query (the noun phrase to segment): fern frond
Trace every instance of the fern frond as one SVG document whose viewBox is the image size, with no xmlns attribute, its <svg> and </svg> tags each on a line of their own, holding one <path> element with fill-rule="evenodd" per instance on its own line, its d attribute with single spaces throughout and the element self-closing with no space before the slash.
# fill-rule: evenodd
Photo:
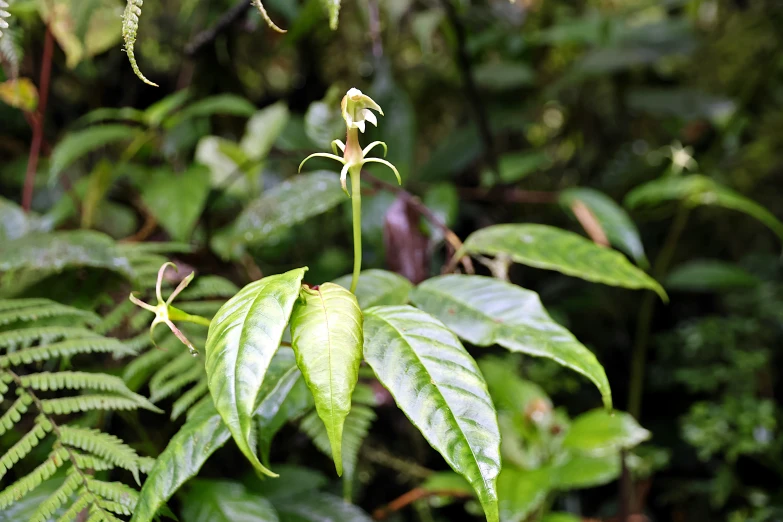
<svg viewBox="0 0 783 522">
<path fill-rule="evenodd" d="M 32 402 L 32 397 L 25 392 L 21 392 L 18 398 L 0 418 L 0 437 L 12 428 L 15 424 L 21 420 L 23 414 L 27 412 L 29 406 Z"/>
<path fill-rule="evenodd" d="M 139 455 L 129 446 L 116 437 L 98 430 L 65 425 L 59 427 L 59 437 L 63 444 L 89 452 L 116 466 L 123 468 L 131 472 L 136 482 L 140 484 L 138 463 Z"/>
<path fill-rule="evenodd" d="M 132 388 L 137 389 L 148 377 L 154 373 L 156 369 L 164 365 L 166 362 L 175 357 L 176 353 L 172 350 L 167 350 L 153 349 L 132 360 L 125 368 L 122 375 L 123 380 Z M 145 333 L 146 338 L 149 339 L 149 335 Z"/>
<path fill-rule="evenodd" d="M 122 32 L 125 45 L 125 50 L 127 54 L 132 68 L 137 77 L 147 84 L 153 86 L 159 86 L 146 78 L 141 72 L 136 61 L 134 49 L 139 23 L 139 18 L 141 15 L 141 9 L 143 4 L 143 0 L 127 0 L 127 2 L 123 17 Z"/>
<path fill-rule="evenodd" d="M 104 499 L 115 503 L 121 506 L 126 510 L 130 510 L 134 508 L 138 500 L 139 494 L 136 490 L 120 482 L 110 482 L 102 481 L 91 478 L 88 481 L 88 489 L 92 492 Z M 121 514 L 131 514 L 129 512 Z"/>
<path fill-rule="evenodd" d="M 194 365 L 190 370 L 186 371 L 162 384 L 154 387 L 150 386 L 150 401 L 156 403 L 180 391 L 188 385 L 199 380 L 202 376 L 206 376 L 204 368 L 200 365 Z"/>
<path fill-rule="evenodd" d="M 13 350 L 23 347 L 29 346 L 36 342 L 43 344 L 47 344 L 55 341 L 69 339 L 83 339 L 100 337 L 100 335 L 88 329 L 79 327 L 59 326 L 44 326 L 10 330 L 10 331 L 0 333 L 0 347 L 7 348 Z"/>
<path fill-rule="evenodd" d="M 123 522 L 122 520 L 113 515 L 102 506 L 100 502 L 97 504 L 93 504 L 91 507 L 88 518 L 87 517 L 87 522 Z"/>
<path fill-rule="evenodd" d="M 136 353 L 117 339 L 98 337 L 94 338 L 71 340 L 31 348 L 27 348 L 0 356 L 0 368 L 4 368 L 48 360 L 59 357 L 69 357 L 77 354 L 92 353 L 112 353 L 116 356 L 134 355 Z"/>
<path fill-rule="evenodd" d="M 141 352 L 145 348 L 150 347 L 152 343 L 148 332 L 144 332 L 129 339 L 124 340 L 123 343 L 127 348 L 137 353 Z"/>
<path fill-rule="evenodd" d="M 7 64 L 10 71 L 8 75 L 11 80 L 18 78 L 19 72 L 19 66 L 22 56 L 22 51 L 17 42 L 17 26 L 12 31 L 6 23 L 4 32 L 0 30 L 0 62 Z M 0 28 L 1 30 L 4 22 L 2 14 L 7 12 L 2 9 L 4 2 L 0 0 Z"/>
<path fill-rule="evenodd" d="M 61 516 L 58 520 L 58 522 L 72 522 L 79 519 L 79 515 L 86 509 L 89 507 L 94 498 L 91 494 L 82 487 L 79 491 L 77 497 L 66 511 Z"/>
<path fill-rule="evenodd" d="M 222 306 L 225 302 L 225 300 L 213 300 L 209 301 L 179 302 L 176 307 L 188 313 L 212 318 Z"/>
<path fill-rule="evenodd" d="M 46 318 L 59 317 L 71 317 L 82 320 L 78 323 L 94 323 L 98 321 L 98 317 L 94 313 L 87 311 L 64 305 L 45 299 L 17 299 L 13 300 L 0 300 L 0 326 L 20 322 L 34 321 Z"/>
<path fill-rule="evenodd" d="M 194 366 L 203 367 L 203 362 L 198 359 L 191 356 L 189 352 L 182 350 L 180 354 L 157 371 L 150 380 L 150 389 L 158 388 L 164 383 L 181 374 L 186 371 L 190 370 Z"/>
<path fill-rule="evenodd" d="M 68 459 L 68 453 L 66 449 L 62 448 L 57 448 L 47 457 L 46 461 L 37 467 L 30 473 L 16 481 L 0 493 L 0 510 L 4 510 L 14 502 L 21 498 L 41 484 L 45 480 L 51 478 L 57 471 Z"/>
<path fill-rule="evenodd" d="M 52 423 L 42 417 L 38 417 L 32 429 L 23 436 L 4 454 L 0 458 L 0 479 L 18 462 L 30 453 L 52 429 Z"/>
<path fill-rule="evenodd" d="M 138 409 L 140 406 L 136 400 L 110 395 L 104 395 L 96 394 L 94 395 L 84 395 L 73 397 L 66 397 L 40 400 L 41 405 L 45 414 L 52 415 L 64 415 L 79 412 L 85 412 L 93 410 L 101 410 L 124 411 Z"/>
<path fill-rule="evenodd" d="M 142 329 L 150 323 L 154 314 L 148 311 L 139 308 L 136 314 L 131 317 L 129 324 L 130 329 L 134 331 L 138 331 Z"/>
<path fill-rule="evenodd" d="M 126 299 L 124 299 L 107 314 L 94 327 L 95 332 L 104 335 L 115 329 L 121 324 L 123 320 L 130 316 L 135 307 L 133 303 Z"/>
<path fill-rule="evenodd" d="M 208 383 L 206 378 L 200 380 L 197 384 L 181 395 L 173 404 L 171 414 L 171 419 L 175 420 L 185 412 L 208 392 Z"/>
<path fill-rule="evenodd" d="M 46 522 L 51 519 L 56 511 L 66 504 L 82 484 L 82 477 L 71 468 L 65 480 L 57 490 L 40 505 L 30 518 L 30 522 Z"/>
</svg>

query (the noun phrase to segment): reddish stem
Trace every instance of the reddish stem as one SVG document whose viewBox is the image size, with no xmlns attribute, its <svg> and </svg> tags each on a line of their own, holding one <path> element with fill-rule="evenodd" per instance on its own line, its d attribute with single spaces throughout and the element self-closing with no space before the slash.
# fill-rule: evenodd
<svg viewBox="0 0 783 522">
<path fill-rule="evenodd" d="M 36 113 L 32 119 L 33 135 L 25 177 L 22 201 L 22 206 L 26 213 L 30 210 L 33 196 L 34 184 L 43 138 L 45 112 L 48 98 L 54 44 L 52 32 L 47 24 L 46 29 L 40 75 L 39 101 Z"/>
</svg>

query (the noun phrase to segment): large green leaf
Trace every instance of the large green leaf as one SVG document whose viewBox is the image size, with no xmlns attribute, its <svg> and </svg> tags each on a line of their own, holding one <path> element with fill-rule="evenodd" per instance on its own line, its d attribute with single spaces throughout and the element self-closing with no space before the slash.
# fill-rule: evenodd
<svg viewBox="0 0 783 522">
<path fill-rule="evenodd" d="M 332 283 L 325 283 L 319 287 L 311 289 L 303 286 L 301 298 L 295 303 L 291 317 L 292 346 L 296 354 L 298 365 L 314 397 L 317 412 L 326 427 L 338 476 L 342 474 L 342 443 L 344 422 L 351 408 L 351 399 L 358 377 L 358 371 L 362 356 L 362 314 L 354 294 L 342 287 Z"/>
<path fill-rule="evenodd" d="M 612 403 L 611 390 L 603 368 L 594 355 L 566 329 L 550 318 L 536 293 L 497 279 L 481 276 L 447 275 L 433 278 L 422 283 L 411 292 L 411 299 L 418 307 L 435 316 L 459 336 L 474 345 L 487 346 L 498 344 L 512 351 L 551 359 L 586 376 L 599 388 L 606 408 L 611 409 Z"/>
<path fill-rule="evenodd" d="M 256 109 L 254 105 L 245 98 L 231 94 L 222 94 L 204 98 L 191 104 L 172 117 L 170 121 L 166 122 L 166 126 L 169 127 L 188 119 L 198 117 L 211 116 L 217 114 L 232 115 L 248 117 L 252 116 Z"/>
<path fill-rule="evenodd" d="M 632 208 L 657 205 L 667 201 L 678 200 L 689 206 L 710 205 L 733 209 L 749 215 L 766 225 L 783 241 L 783 223 L 765 208 L 753 201 L 703 175 L 693 174 L 682 177 L 666 177 L 649 182 L 636 188 L 627 195 L 624 202 L 627 207 Z"/>
<path fill-rule="evenodd" d="M 210 174 L 206 168 L 198 165 L 194 165 L 186 171 L 180 174 L 167 170 L 156 171 L 145 180 L 141 189 L 141 196 L 145 205 L 175 241 L 185 241 L 189 239 L 195 225 L 202 211 L 210 189 Z"/>
<path fill-rule="evenodd" d="M 496 483 L 500 468 L 500 437 L 496 412 L 483 377 L 476 364 L 453 333 L 439 321 L 426 313 L 409 306 L 381 306 L 367 309 L 364 316 L 365 358 L 381 382 L 391 393 L 398 405 L 429 442 L 445 459 L 452 468 L 466 478 L 474 488 L 490 522 L 498 522 L 498 500 Z"/>
<path fill-rule="evenodd" d="M 230 227 L 216 236 L 212 245 L 215 251 L 226 257 L 236 256 L 248 245 L 257 245 L 276 242 L 281 235 L 293 226 L 325 212 L 345 201 L 345 195 L 342 191 L 337 174 L 327 171 L 318 171 L 297 176 L 266 192 L 247 206 Z"/>
<path fill-rule="evenodd" d="M 7 241 L 19 238 L 31 232 L 40 231 L 45 232 L 51 228 L 50 223 L 33 213 L 26 213 L 20 206 L 13 202 L 4 198 L 0 197 L 0 241 Z"/>
<path fill-rule="evenodd" d="M 240 143 L 240 147 L 249 158 L 256 161 L 264 160 L 277 139 L 285 127 L 290 115 L 287 106 L 282 102 L 278 102 L 256 112 L 248 121 L 245 133 Z"/>
<path fill-rule="evenodd" d="M 566 491 L 571 489 L 595 487 L 610 483 L 619 477 L 621 470 L 621 458 L 619 453 L 598 456 L 594 456 L 577 454 L 572 456 L 567 460 L 551 470 L 552 486 L 557 489 Z"/>
<path fill-rule="evenodd" d="M 553 270 L 590 281 L 610 285 L 636 289 L 645 288 L 654 290 L 665 300 L 666 295 L 663 289 L 655 280 L 633 265 L 620 253 L 601 247 L 577 234 L 550 226 L 535 224 L 504 224 L 492 226 L 476 231 L 467 238 L 461 253 L 495 255 L 504 254 L 509 256 L 516 262 L 539 268 Z"/>
<path fill-rule="evenodd" d="M 95 125 L 86 129 L 72 132 L 66 135 L 53 149 L 50 161 L 50 181 L 54 181 L 60 173 L 76 161 L 87 154 L 109 144 L 134 138 L 140 133 L 139 128 L 121 124 Z"/>
<path fill-rule="evenodd" d="M 525 522 L 531 514 L 542 505 L 551 486 L 550 481 L 550 474 L 548 469 L 524 470 L 508 467 L 505 467 L 501 473 L 498 480 L 498 492 L 500 500 L 500 522 Z"/>
<path fill-rule="evenodd" d="M 735 289 L 755 287 L 761 283 L 760 279 L 735 264 L 717 260 L 692 260 L 674 268 L 664 281 L 666 288 L 673 290 L 697 292 L 717 292 Z"/>
<path fill-rule="evenodd" d="M 268 465 L 271 446 L 275 435 L 287 422 L 300 416 L 311 410 L 314 405 L 313 397 L 294 361 L 296 373 L 291 379 L 293 382 L 288 390 L 281 388 L 279 393 L 273 396 L 257 409 L 254 417 L 257 427 L 257 434 L 259 450 L 263 462 Z M 319 422 L 323 430 L 323 423 Z"/>
<path fill-rule="evenodd" d="M 248 285 L 222 306 L 211 322 L 206 345 L 206 368 L 209 388 L 216 407 L 242 452 L 258 470 L 271 476 L 277 476 L 262 465 L 256 454 L 256 436 L 253 416 L 265 376 L 275 353 L 278 349 L 295 301 L 298 296 L 306 268 L 298 268 L 283 274 L 269 276 Z"/>
<path fill-rule="evenodd" d="M 118 272 L 128 277 L 133 276 L 129 260 L 119 253 L 113 240 L 107 235 L 93 231 L 79 230 L 44 233 L 32 233 L 18 239 L 0 242 L 0 272 L 24 269 L 48 272 L 56 272 L 75 267 L 90 267 L 107 269 Z"/>
<path fill-rule="evenodd" d="M 131 522 L 150 522 L 165 503 L 187 480 L 195 476 L 208 458 L 230 438 L 230 433 L 211 401 L 208 397 L 193 408 L 187 421 L 168 443 L 163 452 L 159 455 L 142 488 Z"/>
<path fill-rule="evenodd" d="M 650 432 L 640 426 L 630 414 L 618 411 L 612 412 L 601 410 L 593 410 L 579 416 L 574 419 L 566 436 L 563 441 L 563 448 L 595 455 L 619 454 L 620 450 L 632 448 L 650 437 Z"/>
<path fill-rule="evenodd" d="M 601 226 L 611 244 L 629 255 L 641 266 L 645 267 L 649 264 L 644 251 L 638 229 L 623 208 L 607 195 L 594 189 L 582 187 L 568 189 L 561 192 L 559 198 L 560 203 L 571 212 L 570 208 L 576 200 L 582 202 L 593 214 Z"/>
<path fill-rule="evenodd" d="M 242 483 L 229 481 L 211 480 L 199 480 L 194 482 L 184 499 L 182 513 L 182 522 L 279 522 L 277 513 L 270 501 L 257 494 L 249 492 Z"/>
<path fill-rule="evenodd" d="M 400 305 L 408 303 L 409 293 L 413 286 L 407 279 L 395 273 L 377 269 L 370 269 L 361 271 L 355 295 L 362 310 L 373 306 L 388 305 Z M 349 288 L 352 276 L 348 274 L 337 279 L 335 283 L 345 288 Z"/>
</svg>

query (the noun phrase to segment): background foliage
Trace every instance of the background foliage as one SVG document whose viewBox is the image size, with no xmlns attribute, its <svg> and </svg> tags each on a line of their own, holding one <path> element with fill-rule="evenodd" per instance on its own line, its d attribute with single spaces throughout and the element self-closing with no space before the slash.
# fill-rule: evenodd
<svg viewBox="0 0 783 522">
<path fill-rule="evenodd" d="M 783 298 L 780 264 L 783 166 L 779 153 L 783 131 L 783 12 L 776 1 L 708 0 L 546 2 L 535 0 L 344 0 L 335 31 L 320 0 L 265 1 L 266 8 L 287 34 L 271 31 L 247 1 L 146 1 L 134 51 L 142 70 L 160 89 L 138 82 L 121 49 L 120 0 L 13 0 L 0 46 L 4 74 L 0 93 L 0 298 L 37 298 L 31 331 L 16 305 L 0 308 L 0 368 L 11 367 L 14 351 L 61 345 L 38 360 L 38 371 L 97 369 L 135 408 L 80 408 L 79 425 L 116 434 L 131 451 L 95 481 L 131 484 L 169 444 L 192 444 L 178 429 L 213 425 L 202 358 L 194 358 L 169 335 L 159 335 L 160 351 L 149 345 L 146 328 L 152 316 L 124 300 L 130 290 L 150 293 L 160 264 L 172 258 L 181 268 L 168 287 L 194 269 L 198 276 L 177 303 L 184 311 L 209 316 L 249 281 L 306 265 L 308 282 L 334 281 L 351 270 L 350 209 L 330 163 L 313 163 L 302 177 L 295 177 L 300 160 L 344 135 L 338 100 L 349 87 L 358 86 L 383 106 L 386 116 L 369 138 L 385 140 L 407 193 L 370 179 L 364 201 L 364 260 L 369 269 L 356 292 L 362 308 L 412 301 L 423 309 L 440 279 L 411 287 L 440 272 L 453 256 L 454 239 L 500 223 L 560 226 L 584 237 L 544 239 L 543 253 L 570 262 L 581 241 L 607 242 L 663 284 L 669 303 L 643 292 L 586 283 L 534 260 L 512 265 L 513 248 L 475 269 L 538 292 L 554 329 L 564 326 L 603 363 L 616 406 L 634 413 L 643 429 L 624 414 L 604 419 L 593 383 L 549 361 L 501 351 L 513 325 L 469 341 L 498 409 L 502 436 L 501 519 L 560 521 L 641 513 L 653 520 L 778 520 L 783 514 L 778 367 Z M 292 372 L 283 398 L 268 390 L 266 414 L 259 407 L 262 458 L 282 479 L 260 481 L 225 433 L 211 433 L 214 444 L 191 448 L 194 462 L 218 453 L 168 504 L 184 520 L 309 520 L 316 513 L 330 520 L 478 520 L 478 504 L 368 373 L 362 374 L 344 430 L 344 484 L 334 477 L 327 432 L 317 421 L 304 382 Z M 74 473 L 46 481 L 28 500 L 0 513 L 0 520 L 22 520 Z M 76 334 L 108 343 L 78 356 L 63 350 L 61 342 Z M 46 420 L 30 418 L 0 435 L 4 453 L 36 422 L 47 432 Z M 485 230 L 464 243 L 477 257 L 493 254 Z M 2 473 L 3 488 L 35 466 L 23 461 Z M 189 324 L 182 329 L 195 346 L 204 348 L 206 328 Z M 293 366 L 293 354 L 283 350 L 274 365 L 281 376 Z M 6 394 L 0 415 L 13 411 L 14 396 Z M 84 325 L 55 318 L 82 312 Z M 29 447 L 43 458 L 62 448 Z M 421 214 L 420 201 L 448 229 Z M 43 308 L 60 311 L 40 323 Z M 79 332 L 42 329 L 79 326 Z"/>
</svg>

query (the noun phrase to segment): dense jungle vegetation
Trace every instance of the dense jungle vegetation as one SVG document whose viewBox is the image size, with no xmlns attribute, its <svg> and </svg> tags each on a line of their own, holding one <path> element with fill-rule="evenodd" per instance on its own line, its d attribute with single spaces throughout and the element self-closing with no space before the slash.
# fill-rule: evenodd
<svg viewBox="0 0 783 522">
<path fill-rule="evenodd" d="M 0 0 L 0 521 L 391 522 L 782 521 L 783 517 L 780 356 L 783 343 L 783 4 L 772 0 L 146 0 Z"/>
</svg>

